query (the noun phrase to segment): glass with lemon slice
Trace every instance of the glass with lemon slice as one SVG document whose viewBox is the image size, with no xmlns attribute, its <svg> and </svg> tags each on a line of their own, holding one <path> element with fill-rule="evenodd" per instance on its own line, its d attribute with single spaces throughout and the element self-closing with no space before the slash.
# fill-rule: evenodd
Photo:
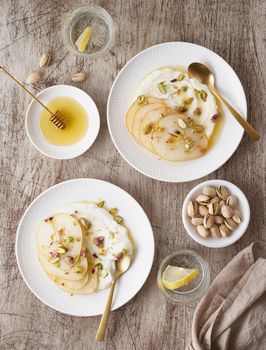
<svg viewBox="0 0 266 350">
<path fill-rule="evenodd" d="M 109 13 L 104 9 L 96 5 L 88 5 L 79 7 L 72 10 L 63 16 L 61 31 L 61 36 L 65 45 L 71 52 L 84 57 L 92 59 L 101 57 L 109 51 L 113 47 L 115 39 L 115 26 Z"/>
<path fill-rule="evenodd" d="M 196 253 L 190 250 L 180 250 L 164 258 L 159 269 L 157 279 L 160 290 L 170 299 L 175 302 L 182 303 L 193 303 L 203 296 L 203 295 L 208 289 L 210 282 L 210 272 L 208 263 Z"/>
</svg>

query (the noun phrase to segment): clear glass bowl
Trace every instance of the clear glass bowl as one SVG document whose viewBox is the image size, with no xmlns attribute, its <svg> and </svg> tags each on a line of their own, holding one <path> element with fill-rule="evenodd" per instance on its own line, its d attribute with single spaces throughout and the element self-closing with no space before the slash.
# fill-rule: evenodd
<svg viewBox="0 0 266 350">
<path fill-rule="evenodd" d="M 114 45 L 115 35 L 115 27 L 112 18 L 106 10 L 96 5 L 89 5 L 87 6 L 79 7 L 67 13 L 62 19 L 61 36 L 65 45 L 71 52 L 83 57 L 92 59 L 104 56 Z M 90 39 L 84 52 L 78 51 L 75 42 L 88 25 L 92 27 L 92 31 Z"/>
<path fill-rule="evenodd" d="M 164 294 L 166 297 L 175 302 L 185 304 L 192 304 L 203 296 L 207 290 L 210 284 L 210 273 L 209 264 L 200 256 L 196 253 L 190 250 L 181 250 L 165 257 L 160 265 L 157 277 L 157 280 L 159 288 Z M 191 281 L 186 285 L 178 289 L 172 290 L 165 288 L 162 282 L 162 277 L 163 273 L 168 265 L 171 265 L 185 268 L 196 269 L 200 272 L 198 276 Z"/>
</svg>

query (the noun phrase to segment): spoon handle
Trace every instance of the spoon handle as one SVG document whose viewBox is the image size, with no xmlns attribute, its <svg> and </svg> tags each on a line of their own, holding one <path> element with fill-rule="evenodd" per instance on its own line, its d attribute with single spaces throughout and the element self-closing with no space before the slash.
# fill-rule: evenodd
<svg viewBox="0 0 266 350">
<path fill-rule="evenodd" d="M 210 91 L 224 104 L 231 113 L 233 116 L 245 130 L 251 138 L 255 141 L 259 140 L 260 139 L 260 135 L 236 110 L 217 92 L 217 90 L 212 87 L 209 87 Z"/>
<path fill-rule="evenodd" d="M 116 278 L 109 289 L 109 294 L 105 308 L 105 309 L 100 322 L 96 336 L 96 340 L 99 341 L 103 341 L 104 339 L 106 329 L 110 312 L 112 303 L 113 296 L 115 288 L 116 282 Z"/>
</svg>

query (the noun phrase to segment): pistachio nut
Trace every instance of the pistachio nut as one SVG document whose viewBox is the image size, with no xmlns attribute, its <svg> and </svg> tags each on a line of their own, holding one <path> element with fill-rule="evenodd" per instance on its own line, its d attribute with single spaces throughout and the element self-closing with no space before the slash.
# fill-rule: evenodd
<svg viewBox="0 0 266 350">
<path fill-rule="evenodd" d="M 210 197 L 206 195 L 202 195 L 204 194 L 197 196 L 196 201 L 201 204 L 203 205 L 207 205 L 209 203 L 210 199 Z"/>
<path fill-rule="evenodd" d="M 38 82 L 39 82 L 39 81 L 41 78 L 41 73 L 39 72 L 33 72 L 31 73 L 30 73 L 26 79 L 26 84 L 34 84 Z"/>
<path fill-rule="evenodd" d="M 201 216 L 205 216 L 208 212 L 208 208 L 207 207 L 203 205 L 199 205 L 198 210 L 198 211 Z"/>
<path fill-rule="evenodd" d="M 220 238 L 221 234 L 220 233 L 219 227 L 218 226 L 214 224 L 210 229 L 211 236 L 215 238 Z"/>
<path fill-rule="evenodd" d="M 228 228 L 225 224 L 221 224 L 223 225 L 220 225 L 219 230 L 220 228 L 220 232 L 222 237 L 226 237 L 230 234 L 230 230 Z"/>
<path fill-rule="evenodd" d="M 86 80 L 87 76 L 85 72 L 79 72 L 75 74 L 74 74 L 71 79 L 74 82 L 84 82 L 82 81 Z"/>
<path fill-rule="evenodd" d="M 236 196 L 235 195 L 231 195 L 227 198 L 226 203 L 226 205 L 230 206 L 231 208 L 235 208 L 237 204 L 238 200 Z"/>
<path fill-rule="evenodd" d="M 210 231 L 203 226 L 204 225 L 201 225 L 197 226 L 197 231 L 200 236 L 204 238 L 206 238 L 210 235 Z"/>
<path fill-rule="evenodd" d="M 230 231 L 233 231 L 237 226 L 237 225 L 233 219 L 231 218 L 229 218 L 224 221 L 226 222 L 224 222 L 227 227 Z"/>
<path fill-rule="evenodd" d="M 220 225 L 224 223 L 224 218 L 222 216 L 216 215 L 215 217 L 214 215 L 214 220 L 215 224 L 216 224 Z"/>
<path fill-rule="evenodd" d="M 191 223 L 195 226 L 198 226 L 203 224 L 203 218 L 200 216 L 196 216 L 191 219 Z"/>
<path fill-rule="evenodd" d="M 226 201 L 229 195 L 229 194 L 226 188 L 222 186 L 218 187 L 216 190 L 216 194 L 217 192 L 218 197 L 225 201 Z"/>
<path fill-rule="evenodd" d="M 50 65 L 52 57 L 50 53 L 48 52 L 44 52 L 46 53 L 43 53 L 40 59 L 40 60 L 39 64 L 41 68 L 44 68 Z"/>
<path fill-rule="evenodd" d="M 210 197 L 214 197 L 216 196 L 216 192 L 215 188 L 211 186 L 206 186 L 208 187 L 204 187 L 202 193 L 203 191 L 203 194 Z"/>
<path fill-rule="evenodd" d="M 221 209 L 221 213 L 223 217 L 227 219 L 227 218 L 231 218 L 232 217 L 234 212 L 232 208 L 226 205 L 224 205 Z"/>
<path fill-rule="evenodd" d="M 212 215 L 206 214 L 204 217 L 203 222 L 203 226 L 204 224 L 205 229 L 209 229 L 213 226 L 214 222 L 214 217 Z"/>
<path fill-rule="evenodd" d="M 234 221 L 235 222 L 238 224 L 240 224 L 242 222 L 242 218 L 240 212 L 238 210 L 234 210 L 234 212 L 232 218 Z"/>
<path fill-rule="evenodd" d="M 187 208 L 187 212 L 188 216 L 192 218 L 198 214 L 198 206 L 197 202 L 190 201 L 188 204 Z"/>
<path fill-rule="evenodd" d="M 210 203 L 208 206 L 209 214 L 213 215 L 217 215 L 218 214 L 220 210 L 219 203 L 215 202 L 216 203 Z"/>
</svg>

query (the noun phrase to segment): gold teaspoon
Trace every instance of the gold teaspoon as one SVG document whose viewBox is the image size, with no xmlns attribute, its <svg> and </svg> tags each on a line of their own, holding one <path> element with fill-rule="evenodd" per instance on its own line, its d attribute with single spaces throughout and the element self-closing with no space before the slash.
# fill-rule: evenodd
<svg viewBox="0 0 266 350">
<path fill-rule="evenodd" d="M 215 97 L 219 99 L 227 108 L 238 122 L 245 130 L 251 138 L 255 141 L 259 140 L 260 136 L 258 132 L 235 110 L 219 93 L 216 89 L 215 84 L 215 80 L 213 75 L 209 68 L 203 64 L 195 62 L 189 65 L 188 69 L 189 77 L 196 79 L 202 83 L 207 85 L 209 89 Z"/>
<path fill-rule="evenodd" d="M 113 283 L 112 284 L 109 291 L 109 295 L 107 301 L 104 312 L 101 319 L 96 336 L 96 340 L 99 341 L 103 341 L 104 339 L 106 329 L 109 316 L 111 308 L 113 296 L 117 279 L 125 272 L 127 271 L 130 265 L 131 258 L 127 255 L 125 255 L 122 259 L 117 261 L 116 264 L 116 271 Z"/>
</svg>

